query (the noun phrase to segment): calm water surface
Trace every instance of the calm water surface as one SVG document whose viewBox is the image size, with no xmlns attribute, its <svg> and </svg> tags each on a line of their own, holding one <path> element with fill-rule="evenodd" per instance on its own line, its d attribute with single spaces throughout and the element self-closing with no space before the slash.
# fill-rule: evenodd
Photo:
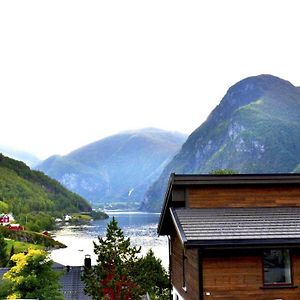
<svg viewBox="0 0 300 300">
<path fill-rule="evenodd" d="M 166 237 L 157 237 L 157 226 L 160 214 L 135 212 L 108 212 L 110 218 L 105 220 L 92 221 L 89 225 L 79 226 L 65 226 L 58 230 L 51 233 L 56 237 L 54 238 L 68 246 L 64 249 L 53 250 L 51 253 L 51 258 L 55 261 L 62 264 L 77 266 L 82 265 L 86 254 L 91 255 L 93 264 L 97 261 L 93 251 L 93 241 L 98 241 L 98 236 L 102 237 L 105 236 L 107 224 L 111 219 L 113 215 L 116 218 L 126 237 L 130 237 L 132 246 L 142 246 L 142 254 L 145 254 L 151 247 L 156 256 L 162 260 L 163 265 L 167 268 L 168 264 L 168 243 Z"/>
</svg>

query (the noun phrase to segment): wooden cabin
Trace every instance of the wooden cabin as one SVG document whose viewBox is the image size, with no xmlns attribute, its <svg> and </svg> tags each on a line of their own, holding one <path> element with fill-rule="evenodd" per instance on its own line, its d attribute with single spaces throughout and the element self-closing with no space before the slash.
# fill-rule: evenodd
<svg viewBox="0 0 300 300">
<path fill-rule="evenodd" d="M 300 175 L 293 174 L 251 175 L 179 175 L 171 174 L 158 227 L 158 234 L 169 236 L 170 270 L 173 300 L 207 300 L 211 299 L 228 300 L 300 300 Z"/>
</svg>

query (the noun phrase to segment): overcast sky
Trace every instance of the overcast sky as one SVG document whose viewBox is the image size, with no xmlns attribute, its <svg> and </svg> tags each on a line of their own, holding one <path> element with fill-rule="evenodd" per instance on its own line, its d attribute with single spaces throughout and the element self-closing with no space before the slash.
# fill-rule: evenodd
<svg viewBox="0 0 300 300">
<path fill-rule="evenodd" d="M 64 154 L 83 145 L 124 130 L 147 127 L 154 127 L 186 133 L 190 133 L 197 128 L 220 101 L 230 86 L 243 78 L 264 73 L 273 74 L 300 86 L 300 34 L 299 1 L 249 0 L 166 1 L 162 0 L 112 1 L 66 0 L 36 1 L 0 1 L 0 123 L 1 129 L 0 144 L 30 151 L 42 158 L 55 154 Z"/>
</svg>

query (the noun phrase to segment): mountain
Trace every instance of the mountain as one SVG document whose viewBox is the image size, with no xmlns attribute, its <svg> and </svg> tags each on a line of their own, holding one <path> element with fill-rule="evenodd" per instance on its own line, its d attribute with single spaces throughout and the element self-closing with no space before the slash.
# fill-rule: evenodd
<svg viewBox="0 0 300 300">
<path fill-rule="evenodd" d="M 157 181 L 148 190 L 142 204 L 143 209 L 160 210 L 162 199 L 170 173 L 188 173 L 193 174 L 200 173 L 204 174 L 219 169 L 230 169 L 240 173 L 275 173 L 292 172 L 300 164 L 300 88 L 294 86 L 289 82 L 271 75 L 261 75 L 244 79 L 230 88 L 220 103 L 211 113 L 206 121 L 190 135 L 180 151 L 165 168 Z"/>
<path fill-rule="evenodd" d="M 7 156 L 16 160 L 22 161 L 27 165 L 30 167 L 33 167 L 42 161 L 39 158 L 32 154 L 26 151 L 20 150 L 13 148 L 1 145 L 0 146 L 0 153 L 1 153 Z"/>
<path fill-rule="evenodd" d="M 0 155 L 0 213 L 12 212 L 19 222 L 27 221 L 40 223 L 34 227 L 42 226 L 41 222 L 51 223 L 51 217 L 61 217 L 64 213 L 68 213 L 84 211 L 87 212 L 91 210 L 90 205 L 81 197 L 69 191 L 65 188 L 57 181 L 50 178 L 41 172 L 31 170 L 29 167 L 22 162 L 14 160 L 1 154 Z"/>
<path fill-rule="evenodd" d="M 71 190 L 81 195 L 95 204 L 106 202 L 141 202 L 148 187 L 158 178 L 164 167 L 179 150 L 186 138 L 183 134 L 165 131 L 153 128 L 141 129 L 143 130 L 128 131 L 105 138 L 76 150 L 65 156 L 52 156 L 37 166 L 37 169 L 42 171 L 61 182 L 65 186 Z"/>
</svg>

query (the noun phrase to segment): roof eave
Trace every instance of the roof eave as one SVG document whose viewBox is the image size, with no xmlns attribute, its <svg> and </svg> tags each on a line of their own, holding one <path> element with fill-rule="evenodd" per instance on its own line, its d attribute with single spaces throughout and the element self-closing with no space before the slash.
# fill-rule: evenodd
<svg viewBox="0 0 300 300">
<path fill-rule="evenodd" d="M 271 174 L 244 174 L 222 175 L 213 175 L 205 174 L 201 175 L 193 174 L 179 174 L 171 173 L 168 184 L 164 198 L 163 207 L 161 213 L 160 218 L 157 229 L 158 235 L 169 235 L 164 229 L 164 221 L 166 216 L 169 212 L 171 191 L 174 186 L 200 186 L 233 185 L 239 186 L 240 185 L 253 185 L 257 184 L 262 185 L 272 185 L 276 184 L 291 185 L 300 185 L 300 174 L 287 173 Z"/>
<path fill-rule="evenodd" d="M 172 220 L 179 237 L 182 244 L 182 245 L 186 245 L 187 243 L 187 239 L 185 235 L 184 231 L 176 214 L 173 208 L 170 208 L 170 212 Z"/>
<path fill-rule="evenodd" d="M 167 189 L 164 198 L 164 202 L 158 225 L 157 231 L 158 233 L 158 235 L 167 235 L 161 231 L 163 231 L 163 226 L 165 215 L 168 211 L 168 205 L 169 201 L 168 200 L 170 196 L 173 184 L 174 183 L 175 173 L 171 173 L 169 179 Z"/>
<path fill-rule="evenodd" d="M 254 239 L 232 240 L 187 240 L 185 243 L 186 247 L 192 248 L 215 249 L 229 249 L 250 248 L 266 248 L 270 247 L 275 248 L 273 247 L 286 248 L 300 248 L 300 238 L 277 238 L 275 239 Z"/>
<path fill-rule="evenodd" d="M 195 174 L 173 174 L 173 185 L 187 186 L 191 186 L 198 185 L 196 186 L 207 185 L 245 185 L 257 184 L 261 185 L 276 184 L 300 184 L 300 174 L 288 173 L 278 173 L 276 174 L 241 174 L 223 175 L 219 175 L 201 174 L 203 175 Z"/>
</svg>

